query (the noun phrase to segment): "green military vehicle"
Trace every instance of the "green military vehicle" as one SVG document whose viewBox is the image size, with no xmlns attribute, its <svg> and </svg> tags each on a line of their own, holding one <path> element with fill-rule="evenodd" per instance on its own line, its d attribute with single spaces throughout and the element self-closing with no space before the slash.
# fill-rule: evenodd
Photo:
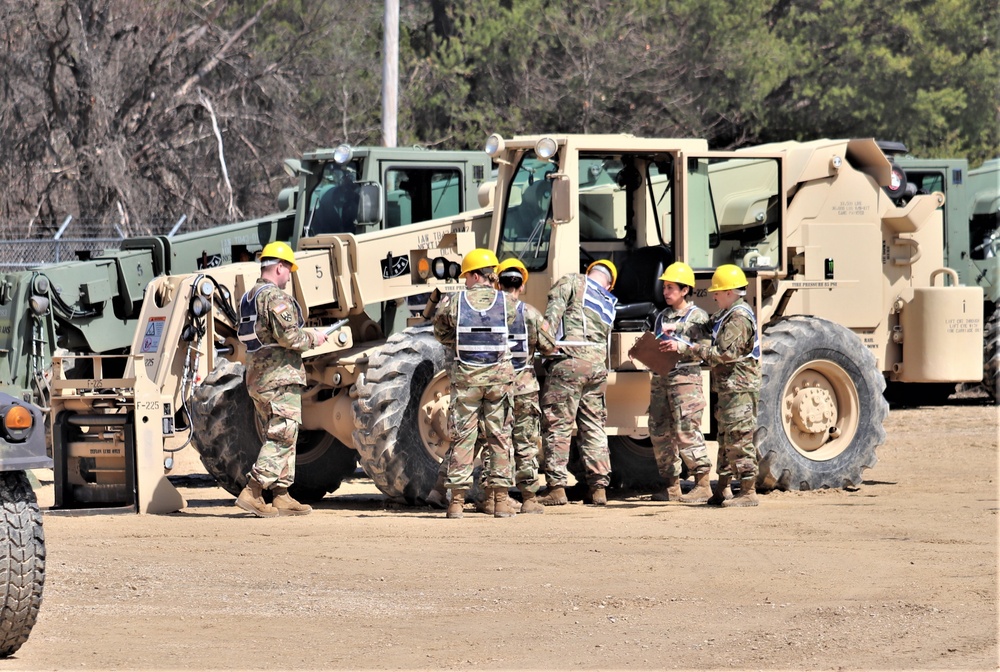
<svg viewBox="0 0 1000 672">
<path fill-rule="evenodd" d="M 119 379 L 122 373 L 111 364 L 96 372 L 87 356 L 125 354 L 130 350 L 147 286 L 157 276 L 184 273 L 202 273 L 211 278 L 212 270 L 233 262 L 248 261 L 268 242 L 282 239 L 297 248 L 300 238 L 336 231 L 364 232 L 398 228 L 433 218 L 455 215 L 478 205 L 481 189 L 490 177 L 491 161 L 480 152 L 432 151 L 418 148 L 340 147 L 316 150 L 285 162 L 286 171 L 298 182 L 280 193 L 277 212 L 265 217 L 174 236 L 158 235 L 125 239 L 119 248 L 73 261 L 0 276 L 0 347 L 7 355 L 0 363 L 0 392 L 37 404 L 44 412 L 50 408 L 53 356 L 57 356 L 66 372 L 86 378 Z M 120 500 L 125 483 L 103 483 L 93 455 L 79 455 L 73 473 L 64 473 L 56 463 L 56 505 L 74 507 Z M 162 419 L 167 432 L 183 432 L 189 427 L 185 409 L 177 408 Z M 379 322 L 406 321 L 392 303 L 372 308 Z M 168 470 L 175 465 L 173 453 L 167 453 L 163 461 Z M 229 302 L 221 292 L 213 300 Z"/>
<path fill-rule="evenodd" d="M 919 159 L 906 154 L 906 147 L 900 143 L 880 142 L 880 147 L 892 158 L 893 180 L 887 191 L 899 205 L 905 205 L 913 196 L 941 192 L 947 197 L 941 211 L 944 218 L 944 264 L 957 272 L 963 284 L 982 287 L 984 292 L 984 372 L 982 387 L 995 402 L 1000 362 L 1000 313 L 997 306 L 1000 301 L 1000 184 L 1000 159 L 993 159 L 971 171 L 965 159 Z M 929 401 L 947 396 L 954 391 L 954 385 L 939 384 L 899 390 L 907 400 Z"/>
<path fill-rule="evenodd" d="M 0 513 L 2 520 L 0 527 L 0 566 L 3 570 L 0 586 L 0 658 L 5 658 L 15 653 L 27 639 L 36 620 L 41 601 L 45 574 L 45 548 L 41 513 L 27 473 L 31 469 L 53 467 L 46 450 L 43 415 L 39 407 L 0 392 Z"/>
</svg>

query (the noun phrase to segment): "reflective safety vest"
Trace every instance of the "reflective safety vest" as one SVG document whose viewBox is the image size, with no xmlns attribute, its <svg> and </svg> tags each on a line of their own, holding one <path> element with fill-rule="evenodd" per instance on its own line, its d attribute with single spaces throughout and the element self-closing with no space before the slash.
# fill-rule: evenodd
<svg viewBox="0 0 1000 672">
<path fill-rule="evenodd" d="M 600 322 L 612 327 L 615 319 L 618 299 L 589 277 L 585 279 L 585 289 L 581 309 L 581 321 L 584 340 L 588 333 L 588 311 L 596 314 Z M 565 319 L 563 319 L 558 328 L 556 335 L 557 341 L 568 337 L 565 327 Z M 602 343 L 593 343 L 592 345 L 598 346 Z"/>
<path fill-rule="evenodd" d="M 240 306 L 240 320 L 237 332 L 239 340 L 244 343 L 249 353 L 255 352 L 264 347 L 275 347 L 277 343 L 262 343 L 256 333 L 256 326 L 258 318 L 257 303 L 256 298 L 262 290 L 270 286 L 276 286 L 271 283 L 264 283 L 259 287 L 246 292 L 241 299 Z M 304 318 L 300 307 L 293 297 L 289 297 L 297 312 L 298 324 L 300 328 L 304 325 Z"/>
<path fill-rule="evenodd" d="M 589 309 L 597 314 L 601 322 L 609 326 L 613 325 L 616 314 L 616 307 L 618 299 L 602 287 L 595 281 L 588 277 L 586 280 L 586 288 L 583 301 L 585 309 Z M 586 325 L 586 311 L 584 311 L 584 325 Z"/>
<path fill-rule="evenodd" d="M 751 358 L 759 361 L 761 353 L 761 348 L 756 318 L 751 308 L 745 303 L 740 303 L 733 306 L 725 312 L 715 321 L 712 331 L 712 340 L 715 344 L 721 326 L 726 320 L 735 310 L 739 309 L 746 313 L 750 319 L 754 329 L 754 342 L 753 347 L 750 353 L 741 359 Z"/>
<path fill-rule="evenodd" d="M 528 364 L 528 333 L 523 302 L 518 302 L 517 309 L 514 319 L 509 331 L 509 335 L 510 351 L 512 355 L 512 361 L 515 371 L 519 371 L 525 369 Z"/>
<path fill-rule="evenodd" d="M 478 366 L 498 364 L 509 350 L 506 303 L 501 292 L 495 291 L 494 301 L 489 307 L 481 311 L 474 308 L 468 303 L 467 292 L 462 291 L 459 298 L 456 334 L 456 354 L 460 362 Z"/>
</svg>

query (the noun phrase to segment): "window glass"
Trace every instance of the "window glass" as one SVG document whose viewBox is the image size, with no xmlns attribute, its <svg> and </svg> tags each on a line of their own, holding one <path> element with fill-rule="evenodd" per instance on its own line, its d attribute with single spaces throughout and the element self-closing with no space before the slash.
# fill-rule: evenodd
<svg viewBox="0 0 1000 672">
<path fill-rule="evenodd" d="M 688 260 L 693 267 L 707 269 L 723 264 L 735 264 L 747 269 L 762 267 L 775 267 L 781 263 L 778 235 L 780 224 L 780 170 L 776 159 L 724 157 L 720 158 L 688 158 L 687 171 L 688 223 L 689 227 Z"/>
</svg>

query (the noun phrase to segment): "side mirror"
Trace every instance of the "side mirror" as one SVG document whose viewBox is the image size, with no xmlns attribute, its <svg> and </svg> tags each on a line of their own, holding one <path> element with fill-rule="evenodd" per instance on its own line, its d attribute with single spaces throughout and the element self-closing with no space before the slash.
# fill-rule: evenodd
<svg viewBox="0 0 1000 672">
<path fill-rule="evenodd" d="M 363 183 L 359 186 L 357 215 L 356 220 L 359 225 L 365 225 L 376 224 L 380 222 L 383 216 L 382 208 L 383 200 L 382 185 L 375 183 Z"/>
<path fill-rule="evenodd" d="M 557 224 L 568 223 L 574 219 L 574 203 L 571 197 L 571 189 L 570 181 L 566 175 L 556 175 L 552 180 L 552 191 L 551 200 L 552 216 L 553 222 Z"/>
</svg>

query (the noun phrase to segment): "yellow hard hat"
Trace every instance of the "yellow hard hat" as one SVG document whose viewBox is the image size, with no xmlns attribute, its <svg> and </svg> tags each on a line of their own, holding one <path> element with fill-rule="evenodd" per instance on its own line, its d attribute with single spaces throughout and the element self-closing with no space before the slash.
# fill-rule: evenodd
<svg viewBox="0 0 1000 672">
<path fill-rule="evenodd" d="M 284 261 L 291 265 L 291 271 L 294 272 L 298 270 L 298 266 L 295 260 L 294 253 L 291 248 L 287 243 L 280 241 L 275 241 L 266 245 L 259 256 L 262 262 L 266 259 L 276 259 Z"/>
<path fill-rule="evenodd" d="M 729 264 L 718 266 L 713 275 L 711 285 L 707 291 L 711 292 L 724 291 L 734 289 L 744 288 L 749 284 L 742 269 L 735 265 Z"/>
<path fill-rule="evenodd" d="M 490 250 L 481 248 L 477 248 L 466 254 L 462 262 L 462 271 L 459 277 L 464 277 L 471 272 L 486 268 L 493 268 L 497 266 L 499 262 L 494 252 Z"/>
<path fill-rule="evenodd" d="M 669 265 L 659 279 L 665 282 L 670 282 L 691 287 L 695 287 L 695 279 L 693 270 L 690 266 L 682 262 L 676 262 Z"/>
<path fill-rule="evenodd" d="M 497 274 L 499 275 L 508 270 L 513 269 L 519 271 L 522 277 L 522 283 L 526 285 L 529 275 L 528 270 L 520 260 L 516 258 L 509 258 L 500 262 L 497 268 Z"/>
<path fill-rule="evenodd" d="M 618 273 L 616 266 L 609 260 L 605 259 L 601 259 L 591 263 L 587 268 L 586 274 L 589 275 L 592 269 L 596 266 L 603 266 L 611 273 L 611 281 L 609 289 L 613 289 L 616 282 Z"/>
</svg>

